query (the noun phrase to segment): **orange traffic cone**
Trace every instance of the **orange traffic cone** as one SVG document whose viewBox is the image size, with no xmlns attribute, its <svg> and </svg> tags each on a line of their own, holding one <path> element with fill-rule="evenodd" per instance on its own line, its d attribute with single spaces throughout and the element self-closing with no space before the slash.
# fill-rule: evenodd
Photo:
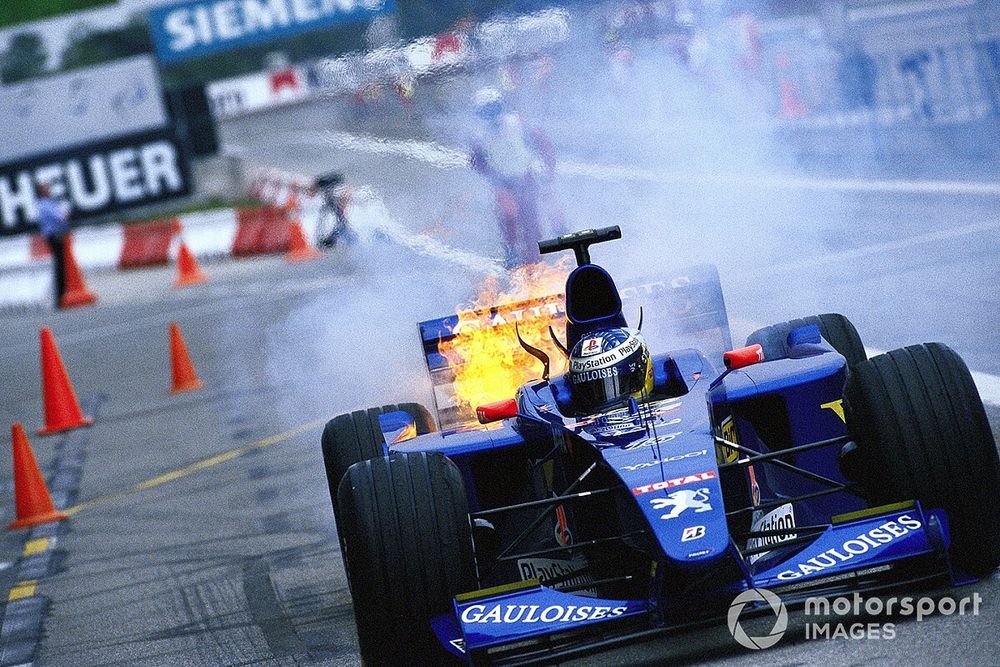
<svg viewBox="0 0 1000 667">
<path fill-rule="evenodd" d="M 14 423 L 11 429 L 12 433 L 16 520 L 9 525 L 10 530 L 66 519 L 67 515 L 55 509 L 48 490 L 21 423 Z"/>
<path fill-rule="evenodd" d="M 180 242 L 177 261 L 178 269 L 178 276 L 173 287 L 183 287 L 203 283 L 207 281 L 207 277 L 202 271 L 196 259 L 184 242 Z"/>
<path fill-rule="evenodd" d="M 197 375 L 187 350 L 186 345 L 177 322 L 171 322 L 169 329 L 172 379 L 171 394 L 196 390 L 202 388 L 204 384 Z"/>
<path fill-rule="evenodd" d="M 64 243 L 65 289 L 60 301 L 60 307 L 65 308 L 79 307 L 95 303 L 97 299 L 96 295 L 88 290 L 72 250 L 72 236 L 66 235 Z"/>
<path fill-rule="evenodd" d="M 37 431 L 40 436 L 65 431 L 92 424 L 93 420 L 84 416 L 81 409 L 67 371 L 63 363 L 51 330 L 47 327 L 40 330 L 42 390 L 45 419 L 45 427 Z"/>
<path fill-rule="evenodd" d="M 292 222 L 289 227 L 289 249 L 286 255 L 286 259 L 290 262 L 298 262 L 311 260 L 320 257 L 320 253 L 312 246 L 307 241 L 301 226 L 299 222 Z"/>
</svg>

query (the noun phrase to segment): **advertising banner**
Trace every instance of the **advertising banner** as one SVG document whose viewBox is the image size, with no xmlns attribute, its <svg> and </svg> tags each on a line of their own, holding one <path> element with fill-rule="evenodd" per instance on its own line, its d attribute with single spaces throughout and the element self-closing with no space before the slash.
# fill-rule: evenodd
<svg viewBox="0 0 1000 667">
<path fill-rule="evenodd" d="M 162 65 L 267 41 L 277 38 L 285 38 L 301 33 L 350 21 L 366 20 L 393 10 L 393 0 L 190 0 L 153 9 L 149 13 L 149 22 L 157 55 Z"/>
<path fill-rule="evenodd" d="M 0 167 L 0 236 L 35 230 L 37 223 L 36 183 L 50 183 L 52 195 L 69 206 L 71 218 L 94 216 L 113 212 L 189 194 L 190 180 L 186 160 L 179 142 L 169 130 L 163 129 L 90 144 L 8 163 Z"/>
<path fill-rule="evenodd" d="M 167 125 L 168 117 L 164 107 L 156 64 L 150 56 L 140 56 L 9 86 L 0 86 L 0 108 L 3 112 L 3 122 L 0 126 L 0 164 L 36 155 L 52 153 L 68 147 L 161 128 Z"/>
</svg>

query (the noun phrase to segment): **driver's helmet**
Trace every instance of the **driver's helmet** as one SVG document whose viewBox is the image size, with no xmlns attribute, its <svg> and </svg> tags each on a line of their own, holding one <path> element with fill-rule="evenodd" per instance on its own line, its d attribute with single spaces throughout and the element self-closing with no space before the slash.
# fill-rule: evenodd
<svg viewBox="0 0 1000 667">
<path fill-rule="evenodd" d="M 592 332 L 582 337 L 571 351 L 569 376 L 574 404 L 582 410 L 601 410 L 625 403 L 631 397 L 639 398 L 653 391 L 653 370 L 649 352 L 641 334 L 636 330 L 625 328 L 610 328 Z"/>
</svg>

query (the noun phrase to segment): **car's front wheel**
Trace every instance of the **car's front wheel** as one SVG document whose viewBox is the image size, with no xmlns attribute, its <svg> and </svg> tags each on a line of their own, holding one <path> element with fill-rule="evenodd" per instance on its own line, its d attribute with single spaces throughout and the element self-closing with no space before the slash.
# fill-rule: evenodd
<svg viewBox="0 0 1000 667">
<path fill-rule="evenodd" d="M 964 571 L 975 576 L 987 575 L 1000 565 L 1000 463 L 997 448 L 980 396 L 967 367 L 959 355 L 941 343 L 930 343 L 887 352 L 853 367 L 844 395 L 848 426 L 857 446 L 850 469 L 876 504 L 917 499 L 927 508 L 943 508 L 948 514 L 953 562 Z"/>
<path fill-rule="evenodd" d="M 452 609 L 454 595 L 474 589 L 474 564 L 467 501 L 459 469 L 441 453 L 399 453 L 351 465 L 338 490 L 346 571 L 352 593 L 362 658 L 367 665 L 412 665 L 439 664 L 447 658 L 431 628 L 431 619 Z"/>
<path fill-rule="evenodd" d="M 330 494 L 335 513 L 337 515 L 337 490 L 344 473 L 354 463 L 383 455 L 383 437 L 378 419 L 379 415 L 396 411 L 405 411 L 414 418 L 418 436 L 435 430 L 434 419 L 425 407 L 417 403 L 400 403 L 360 410 L 334 417 L 326 424 L 321 439 L 322 450 Z"/>
</svg>

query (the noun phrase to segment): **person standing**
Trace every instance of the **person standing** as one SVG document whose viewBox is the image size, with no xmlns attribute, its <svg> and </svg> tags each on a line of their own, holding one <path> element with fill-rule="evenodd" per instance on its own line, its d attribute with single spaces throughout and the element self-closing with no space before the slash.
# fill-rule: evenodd
<svg viewBox="0 0 1000 667">
<path fill-rule="evenodd" d="M 69 230 L 68 217 L 64 208 L 53 198 L 48 183 L 38 184 L 37 191 L 38 198 L 37 203 L 39 227 L 50 248 L 53 262 L 54 274 L 54 287 L 55 309 L 61 308 L 62 297 L 65 291 L 65 256 L 64 251 L 65 237 Z"/>
<path fill-rule="evenodd" d="M 555 166 L 554 153 L 551 144 L 540 131 L 527 125 L 517 114 L 509 110 L 499 90 L 490 87 L 479 90 L 472 99 L 476 114 L 482 121 L 482 133 L 473 143 L 471 154 L 471 167 L 488 179 L 494 190 L 505 254 L 504 266 L 509 269 L 539 261 L 537 242 L 541 237 L 539 215 L 539 200 L 543 186 L 552 179 Z"/>
</svg>

